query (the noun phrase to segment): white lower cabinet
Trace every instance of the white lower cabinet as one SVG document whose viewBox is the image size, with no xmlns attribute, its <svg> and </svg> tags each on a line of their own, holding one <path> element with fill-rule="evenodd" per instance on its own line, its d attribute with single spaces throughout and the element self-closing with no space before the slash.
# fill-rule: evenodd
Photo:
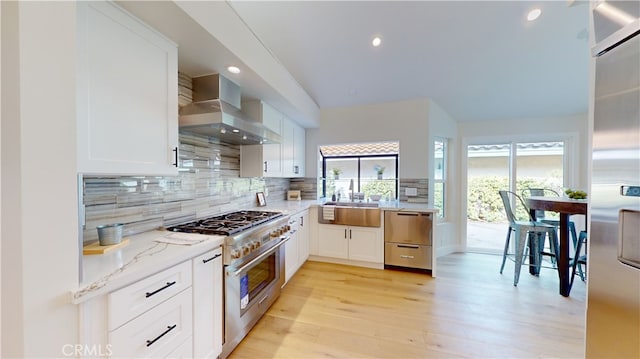
<svg viewBox="0 0 640 359">
<path fill-rule="evenodd" d="M 186 288 L 191 287 L 192 281 L 192 272 L 190 263 L 184 262 L 113 292 L 108 295 L 108 306 L 109 330 L 113 330 L 119 327 L 126 322 L 170 298 Z"/>
<path fill-rule="evenodd" d="M 215 358 L 219 356 L 222 350 L 223 328 L 223 292 L 222 287 L 223 283 L 222 254 L 222 249 L 220 248 L 208 252 L 192 260 L 193 268 L 193 357 L 200 358 Z"/>
<path fill-rule="evenodd" d="M 309 210 L 305 210 L 297 214 L 298 220 L 298 240 L 299 246 L 298 250 L 299 260 L 299 266 L 305 263 L 309 256 L 310 252 L 310 233 Z"/>
<path fill-rule="evenodd" d="M 80 304 L 79 311 L 81 325 L 79 341 L 95 351 L 84 356 L 89 357 L 144 358 L 216 358 L 221 354 L 223 337 L 223 279 L 222 248 L 218 247 L 191 259 L 163 270 L 105 295 L 98 296 Z"/>
<path fill-rule="evenodd" d="M 324 224 L 320 224 L 318 235 L 318 255 L 326 257 L 353 260 L 378 263 L 383 263 L 384 259 L 383 254 L 383 240 L 380 228 L 375 228 Z"/>
<path fill-rule="evenodd" d="M 108 337 L 113 357 L 124 358 L 165 358 L 192 336 L 192 295 L 191 288 L 187 288 L 173 297 L 128 322 L 121 327 L 110 332 Z"/>
<path fill-rule="evenodd" d="M 191 337 L 186 340 L 177 348 L 167 356 L 167 358 L 176 359 L 190 359 L 195 357 L 193 353 L 192 339 Z"/>
<path fill-rule="evenodd" d="M 289 220 L 289 224 L 292 228 L 290 232 L 290 238 L 285 244 L 285 283 L 287 283 L 299 267 L 299 244 L 298 229 L 297 220 L 294 216 Z"/>
<path fill-rule="evenodd" d="M 309 250 L 310 246 L 309 241 L 309 210 L 304 210 L 291 216 L 289 223 L 291 227 L 291 236 L 289 240 L 285 245 L 285 283 L 289 281 L 289 280 L 307 260 L 309 256 Z"/>
</svg>

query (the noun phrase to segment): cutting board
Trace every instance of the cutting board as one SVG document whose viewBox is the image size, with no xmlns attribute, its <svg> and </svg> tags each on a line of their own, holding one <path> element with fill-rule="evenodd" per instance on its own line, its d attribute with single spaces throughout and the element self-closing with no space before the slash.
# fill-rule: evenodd
<svg viewBox="0 0 640 359">
<path fill-rule="evenodd" d="M 121 242 L 115 245 L 101 246 L 98 241 L 94 242 L 83 247 L 83 255 L 94 255 L 107 253 L 124 247 L 129 243 L 129 238 L 123 238 Z"/>
</svg>

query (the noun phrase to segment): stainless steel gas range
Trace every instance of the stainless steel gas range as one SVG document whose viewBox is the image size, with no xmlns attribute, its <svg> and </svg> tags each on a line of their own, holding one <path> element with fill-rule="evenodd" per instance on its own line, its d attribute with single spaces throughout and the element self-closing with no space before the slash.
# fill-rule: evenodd
<svg viewBox="0 0 640 359">
<path fill-rule="evenodd" d="M 279 212 L 255 211 L 238 211 L 168 228 L 171 231 L 194 233 L 225 235 L 223 251 L 225 270 L 225 298 L 224 339 L 222 358 L 227 357 L 277 298 L 284 283 L 284 244 L 289 238 L 289 217 Z"/>
</svg>

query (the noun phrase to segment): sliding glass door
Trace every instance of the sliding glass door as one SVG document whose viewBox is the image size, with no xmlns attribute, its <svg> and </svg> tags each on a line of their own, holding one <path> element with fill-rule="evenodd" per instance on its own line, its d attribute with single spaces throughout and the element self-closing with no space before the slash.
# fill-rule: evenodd
<svg viewBox="0 0 640 359">
<path fill-rule="evenodd" d="M 549 142 L 508 142 L 488 144 L 472 144 L 467 146 L 467 250 L 479 252 L 500 253 L 503 249 L 505 238 L 508 228 L 508 224 L 498 190 L 510 190 L 520 194 L 527 188 L 550 188 L 560 192 L 563 186 L 564 162 L 564 152 L 565 146 L 563 141 L 551 141 Z"/>
</svg>

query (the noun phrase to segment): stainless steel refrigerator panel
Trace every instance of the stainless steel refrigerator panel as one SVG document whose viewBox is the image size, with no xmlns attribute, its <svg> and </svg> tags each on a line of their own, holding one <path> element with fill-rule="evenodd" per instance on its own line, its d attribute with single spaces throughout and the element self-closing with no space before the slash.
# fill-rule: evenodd
<svg viewBox="0 0 640 359">
<path fill-rule="evenodd" d="M 624 214 L 640 210 L 640 197 L 626 195 L 624 189 L 640 185 L 640 35 L 636 35 L 596 58 L 596 84 L 595 93 L 592 176 L 589 237 L 588 268 L 587 278 L 588 284 L 586 332 L 586 358 L 607 357 L 640 357 L 640 270 L 619 261 L 619 247 L 621 239 L 627 242 L 632 249 L 632 243 L 640 242 L 640 231 L 620 232 L 621 222 L 627 221 L 627 225 L 633 225 L 633 218 L 627 220 Z M 637 34 L 639 29 L 631 29 L 630 34 Z"/>
<path fill-rule="evenodd" d="M 640 17 L 640 2 L 627 0 L 621 1 L 616 1 L 609 0 L 605 1 L 601 1 L 593 10 L 593 15 L 595 31 L 595 36 L 596 42 L 600 43 L 613 34 L 621 29 L 632 21 Z"/>
<path fill-rule="evenodd" d="M 621 210 L 619 218 L 618 237 L 618 260 L 623 263 L 636 268 L 640 269 L 640 211 L 628 210 Z"/>
</svg>

